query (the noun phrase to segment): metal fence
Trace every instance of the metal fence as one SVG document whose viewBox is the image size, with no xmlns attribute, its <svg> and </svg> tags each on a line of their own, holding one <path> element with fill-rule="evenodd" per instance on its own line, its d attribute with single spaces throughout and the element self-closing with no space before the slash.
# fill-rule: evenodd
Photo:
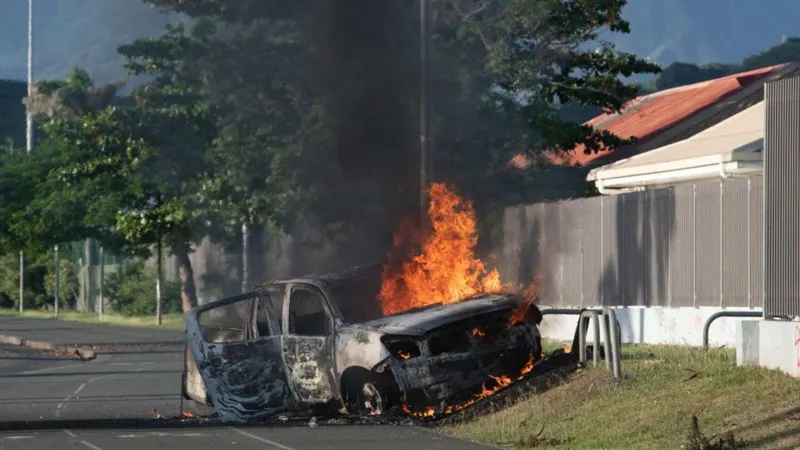
<svg viewBox="0 0 800 450">
<path fill-rule="evenodd" d="M 793 77 L 766 84 L 765 93 L 766 123 L 765 135 L 764 161 L 766 202 L 764 211 L 765 225 L 769 232 L 765 237 L 765 251 L 766 264 L 769 269 L 766 273 L 765 288 L 766 301 L 764 310 L 766 317 L 783 316 L 800 316 L 800 240 L 798 234 L 800 227 L 800 199 L 798 195 L 800 164 L 800 126 L 800 77 Z"/>
<path fill-rule="evenodd" d="M 505 213 L 502 257 L 498 265 L 504 279 L 516 283 L 537 285 L 541 304 L 556 306 L 586 306 L 743 307 L 758 308 L 762 306 L 763 236 L 762 222 L 763 186 L 761 177 L 684 185 L 657 190 L 508 208 Z"/>
</svg>

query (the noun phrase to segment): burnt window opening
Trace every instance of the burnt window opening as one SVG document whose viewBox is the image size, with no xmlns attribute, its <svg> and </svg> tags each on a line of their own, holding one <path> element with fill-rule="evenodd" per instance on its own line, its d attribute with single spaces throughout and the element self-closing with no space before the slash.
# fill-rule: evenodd
<svg viewBox="0 0 800 450">
<path fill-rule="evenodd" d="M 320 294 L 304 288 L 297 288 L 292 291 L 289 307 L 289 334 L 303 336 L 318 336 L 326 337 L 331 334 L 330 321 L 324 303 L 324 299 Z"/>
<path fill-rule="evenodd" d="M 252 303 L 252 298 L 247 298 L 236 302 L 223 305 L 203 311 L 198 314 L 198 322 L 204 341 L 211 343 L 224 343 L 244 341 L 246 338 L 246 326 L 249 315 L 248 311 Z"/>
<path fill-rule="evenodd" d="M 471 335 L 463 330 L 455 329 L 432 337 L 429 341 L 430 352 L 432 356 L 437 356 L 446 353 L 463 353 L 471 351 L 471 343 L 469 337 Z"/>
<path fill-rule="evenodd" d="M 389 352 L 395 357 L 400 360 L 406 360 L 420 356 L 421 352 L 419 345 L 413 341 L 398 341 L 388 344 Z"/>
<path fill-rule="evenodd" d="M 279 333 L 285 330 L 283 322 L 283 309 L 286 290 L 286 284 L 277 284 L 273 285 L 269 285 L 266 289 L 269 295 L 276 321 L 278 323 Z M 264 320 L 268 319 L 266 316 Z M 265 298 L 263 301 L 267 301 Z"/>
<path fill-rule="evenodd" d="M 272 301 L 266 298 L 261 298 L 256 302 L 255 321 L 255 338 L 267 337 L 271 335 L 270 328 L 270 323 L 267 302 Z"/>
</svg>

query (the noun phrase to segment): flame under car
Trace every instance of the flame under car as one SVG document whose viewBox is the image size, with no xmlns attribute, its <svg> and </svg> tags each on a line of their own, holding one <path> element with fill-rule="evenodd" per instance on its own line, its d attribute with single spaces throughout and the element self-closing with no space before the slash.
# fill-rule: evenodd
<svg viewBox="0 0 800 450">
<path fill-rule="evenodd" d="M 538 328 L 542 315 L 535 305 L 528 305 L 523 321 L 515 321 L 515 312 L 526 306 L 519 295 L 505 294 L 480 295 L 457 303 L 431 306 L 384 317 L 375 296 L 380 284 L 380 267 L 369 266 L 338 274 L 274 281 L 258 287 L 251 292 L 198 307 L 187 313 L 187 349 L 183 385 L 183 397 L 214 407 L 222 421 L 237 422 L 262 419 L 280 412 L 324 407 L 343 408 L 353 414 L 380 414 L 395 406 L 414 409 L 434 407 L 443 409 L 471 397 L 489 377 L 519 373 L 534 354 L 537 359 L 542 350 Z"/>
</svg>

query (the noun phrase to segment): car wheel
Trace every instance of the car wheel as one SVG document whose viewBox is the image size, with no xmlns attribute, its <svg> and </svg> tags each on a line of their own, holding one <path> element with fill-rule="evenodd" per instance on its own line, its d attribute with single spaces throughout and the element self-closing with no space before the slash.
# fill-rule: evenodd
<svg viewBox="0 0 800 450">
<path fill-rule="evenodd" d="M 361 415 L 379 415 L 385 412 L 387 405 L 387 400 L 382 390 L 382 386 L 380 382 L 372 377 L 359 382 L 353 383 L 348 390 L 347 408 L 350 413 Z"/>
</svg>

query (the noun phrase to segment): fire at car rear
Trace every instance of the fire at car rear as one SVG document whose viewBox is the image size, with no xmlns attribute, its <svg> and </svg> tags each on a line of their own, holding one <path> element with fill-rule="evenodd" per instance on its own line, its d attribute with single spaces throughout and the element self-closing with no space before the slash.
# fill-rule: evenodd
<svg viewBox="0 0 800 450">
<path fill-rule="evenodd" d="M 523 304 L 518 296 L 491 295 L 472 299 L 460 303 L 431 308 L 381 319 L 367 324 L 385 333 L 381 340 L 392 356 L 387 362 L 401 395 L 400 400 L 405 411 L 428 416 L 437 412 L 446 413 L 467 405 L 491 391 L 504 387 L 531 369 L 541 354 L 540 336 L 538 331 L 541 315 L 536 306 Z M 525 308 L 524 314 L 519 314 L 520 308 Z"/>
</svg>

